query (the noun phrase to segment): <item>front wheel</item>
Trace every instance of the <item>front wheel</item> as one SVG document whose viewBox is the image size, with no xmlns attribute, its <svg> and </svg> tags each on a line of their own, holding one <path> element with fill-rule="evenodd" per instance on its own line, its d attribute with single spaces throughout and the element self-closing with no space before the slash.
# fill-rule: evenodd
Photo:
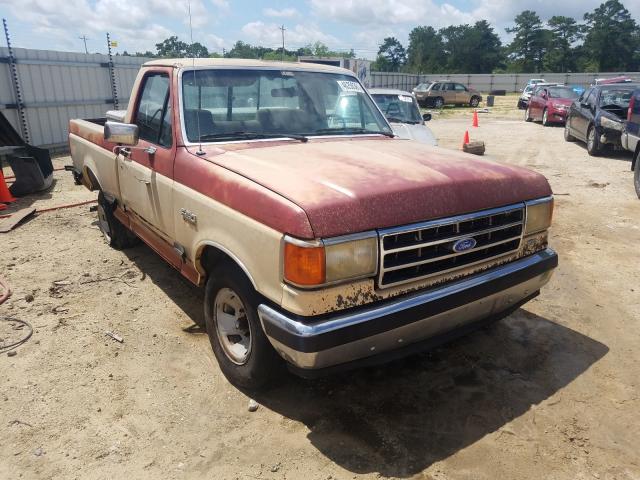
<svg viewBox="0 0 640 480">
<path fill-rule="evenodd" d="M 601 147 L 598 136 L 596 127 L 592 125 L 589 129 L 587 136 L 587 151 L 590 156 L 596 156 L 600 155 L 601 151 Z"/>
<path fill-rule="evenodd" d="M 444 104 L 444 99 L 441 97 L 436 97 L 434 101 L 434 107 L 439 109 L 443 108 Z"/>
<path fill-rule="evenodd" d="M 240 269 L 229 261 L 212 270 L 206 284 L 204 306 L 207 331 L 214 354 L 225 377 L 237 387 L 255 390 L 262 388 L 280 373 L 283 362 L 269 342 L 261 326 L 257 311 L 259 296 L 248 279 Z"/>
<path fill-rule="evenodd" d="M 546 127 L 547 126 L 550 124 L 548 120 L 548 111 L 546 108 L 543 112 L 542 121 L 542 125 Z"/>
<path fill-rule="evenodd" d="M 570 133 L 570 127 L 569 120 L 568 117 L 565 124 L 564 133 L 564 138 L 566 142 L 573 142 L 576 140 L 574 136 Z"/>
</svg>

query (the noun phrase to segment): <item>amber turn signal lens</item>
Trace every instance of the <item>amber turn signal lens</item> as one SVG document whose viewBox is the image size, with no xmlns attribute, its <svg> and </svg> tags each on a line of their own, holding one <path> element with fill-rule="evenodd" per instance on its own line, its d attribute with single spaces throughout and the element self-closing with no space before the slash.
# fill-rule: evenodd
<svg viewBox="0 0 640 480">
<path fill-rule="evenodd" d="M 322 285 L 325 281 L 325 252 L 323 246 L 304 247 L 291 243 L 285 242 L 284 249 L 284 278 L 288 281 L 296 285 L 305 286 Z"/>
</svg>

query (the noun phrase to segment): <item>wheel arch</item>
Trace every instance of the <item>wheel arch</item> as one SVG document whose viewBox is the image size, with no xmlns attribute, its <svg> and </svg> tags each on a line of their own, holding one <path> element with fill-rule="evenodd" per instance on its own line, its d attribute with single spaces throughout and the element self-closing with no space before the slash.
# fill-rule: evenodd
<svg viewBox="0 0 640 480">
<path fill-rule="evenodd" d="M 214 267 L 227 260 L 234 264 L 244 273 L 251 283 L 254 289 L 258 291 L 257 285 L 253 276 L 243 261 L 236 256 L 232 251 L 219 243 L 214 241 L 207 240 L 203 242 L 197 247 L 195 257 L 195 266 L 199 273 L 206 279 Z"/>
</svg>

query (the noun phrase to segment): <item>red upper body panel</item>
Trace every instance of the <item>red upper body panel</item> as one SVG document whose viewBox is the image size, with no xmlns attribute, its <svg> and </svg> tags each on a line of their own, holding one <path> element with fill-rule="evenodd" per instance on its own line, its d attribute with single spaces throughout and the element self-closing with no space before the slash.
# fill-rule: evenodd
<svg viewBox="0 0 640 480">
<path fill-rule="evenodd" d="M 220 146 L 204 145 L 206 156 L 200 157 L 180 151 L 176 163 L 175 180 L 188 185 L 278 230 L 301 238 L 328 237 L 417 222 L 502 206 L 550 195 L 552 191 L 543 175 L 519 167 L 494 163 L 469 155 L 404 140 L 381 138 L 356 138 L 350 141 L 319 139 L 307 142 L 260 142 Z M 220 175 L 223 170 L 235 172 L 239 177 Z"/>
</svg>

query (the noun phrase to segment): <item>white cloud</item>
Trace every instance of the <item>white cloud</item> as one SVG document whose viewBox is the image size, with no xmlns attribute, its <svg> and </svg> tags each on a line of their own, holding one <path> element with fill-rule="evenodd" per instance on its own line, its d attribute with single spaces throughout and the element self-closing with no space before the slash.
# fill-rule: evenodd
<svg viewBox="0 0 640 480">
<path fill-rule="evenodd" d="M 268 17 L 286 18 L 290 18 L 297 17 L 300 13 L 294 8 L 284 8 L 279 10 L 272 8 L 263 8 L 263 14 Z"/>
<path fill-rule="evenodd" d="M 324 33 L 316 24 L 298 24 L 293 27 L 285 29 L 285 44 L 290 46 L 286 48 L 296 48 L 310 44 L 319 41 L 330 46 L 339 43 L 337 38 L 329 34 Z M 268 47 L 276 47 L 282 44 L 282 34 L 280 30 L 280 26 L 274 23 L 265 23 L 261 21 L 254 21 L 243 26 L 241 30 L 252 42 Z"/>
</svg>

